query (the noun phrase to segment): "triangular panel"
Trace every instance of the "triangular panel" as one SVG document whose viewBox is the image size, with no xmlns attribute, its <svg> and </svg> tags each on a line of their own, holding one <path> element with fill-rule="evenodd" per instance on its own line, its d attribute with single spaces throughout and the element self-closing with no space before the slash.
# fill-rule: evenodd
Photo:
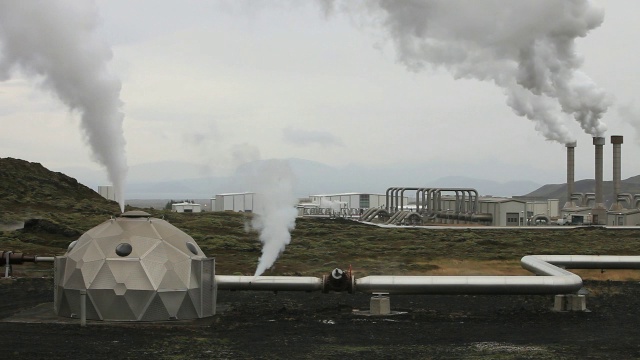
<svg viewBox="0 0 640 360">
<path fill-rule="evenodd" d="M 187 290 L 187 284 L 183 282 L 181 278 L 172 270 L 167 270 L 159 286 L 158 290 Z"/>
<path fill-rule="evenodd" d="M 143 314 L 145 308 L 151 299 L 156 293 L 155 291 L 139 290 L 128 290 L 124 295 L 124 297 L 129 305 L 129 306 L 137 318 L 140 318 Z"/>
<path fill-rule="evenodd" d="M 128 234 L 128 236 L 139 236 L 151 238 L 157 238 L 157 234 L 152 227 L 149 221 L 145 220 L 128 221 L 124 222 L 120 222 L 121 227 L 123 228 L 124 232 Z"/>
<path fill-rule="evenodd" d="M 192 299 L 188 296 L 185 296 L 183 302 L 178 311 L 177 316 L 178 319 L 194 319 L 199 317 L 193 302 L 192 303 Z"/>
<path fill-rule="evenodd" d="M 123 229 L 120 226 L 117 221 L 113 220 L 109 220 L 105 222 L 92 229 L 86 232 L 96 239 L 108 237 L 119 236 L 123 233 Z"/>
<path fill-rule="evenodd" d="M 145 270 L 148 277 L 154 289 L 158 289 L 166 272 L 165 261 L 160 263 L 158 262 L 151 261 L 145 258 L 146 259 L 141 259 L 142 266 Z"/>
<path fill-rule="evenodd" d="M 85 252 L 81 257 L 81 259 L 85 262 L 89 262 L 99 260 L 101 260 L 105 258 L 104 254 L 97 244 L 95 239 L 86 247 L 86 251 Z"/>
<path fill-rule="evenodd" d="M 105 318 L 105 312 L 108 312 L 110 308 L 111 308 L 116 297 L 115 292 L 111 289 L 88 289 L 87 292 L 93 303 L 98 312 L 101 314 L 103 319 Z"/>
<path fill-rule="evenodd" d="M 97 275 L 99 271 L 106 260 L 100 259 L 98 260 L 84 263 L 81 269 L 77 270 L 82 272 L 85 284 L 85 288 L 89 288 L 91 284 Z"/>
<path fill-rule="evenodd" d="M 170 316 L 177 318 L 177 314 L 186 296 L 186 291 L 170 291 L 166 292 L 158 292 L 158 293 Z"/>
<path fill-rule="evenodd" d="M 152 225 L 156 231 L 160 236 L 163 239 L 173 236 L 177 234 L 184 234 L 179 229 L 174 226 L 163 220 L 154 219 L 152 221 Z"/>
<path fill-rule="evenodd" d="M 132 236 L 130 239 L 133 248 L 131 253 L 128 257 L 140 257 L 144 255 L 160 241 L 159 239 L 140 236 Z"/>
<path fill-rule="evenodd" d="M 112 289 L 116 286 L 116 281 L 108 265 L 104 263 L 91 283 L 89 289 Z"/>
<path fill-rule="evenodd" d="M 140 319 L 143 321 L 151 321 L 168 320 L 170 316 L 169 313 L 160 297 L 156 293 L 151 302 L 147 307 L 143 315 Z"/>
<path fill-rule="evenodd" d="M 173 265 L 173 269 L 174 271 L 182 281 L 185 285 L 188 288 L 191 282 L 190 280 L 191 276 L 191 261 L 190 259 L 186 259 L 186 260 L 174 263 Z"/>
<path fill-rule="evenodd" d="M 131 308 L 124 296 L 114 296 L 111 306 L 105 309 L 101 308 L 101 312 L 105 320 L 128 321 L 134 321 L 138 319 L 138 318 Z"/>
<path fill-rule="evenodd" d="M 142 271 L 142 268 L 137 260 L 127 259 L 108 259 L 106 263 L 109 267 L 114 276 L 117 283 L 126 283 L 127 278 L 135 271 Z"/>
<path fill-rule="evenodd" d="M 82 271 L 78 269 L 74 269 L 69 275 L 63 285 L 65 289 L 73 289 L 77 290 L 84 289 L 86 288 L 85 281 L 83 277 Z"/>
</svg>

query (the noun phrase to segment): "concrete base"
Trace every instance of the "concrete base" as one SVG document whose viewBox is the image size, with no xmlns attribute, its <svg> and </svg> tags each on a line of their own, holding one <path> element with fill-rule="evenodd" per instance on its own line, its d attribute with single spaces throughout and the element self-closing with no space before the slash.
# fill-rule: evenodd
<svg viewBox="0 0 640 360">
<path fill-rule="evenodd" d="M 387 296 L 382 296 L 379 295 L 371 297 L 370 302 L 370 315 L 387 315 L 391 314 L 390 305 L 390 298 Z"/>
<path fill-rule="evenodd" d="M 553 310 L 558 312 L 567 311 L 588 311 L 586 307 L 586 295 L 569 294 L 567 295 L 556 295 L 554 301 L 554 306 Z"/>
</svg>

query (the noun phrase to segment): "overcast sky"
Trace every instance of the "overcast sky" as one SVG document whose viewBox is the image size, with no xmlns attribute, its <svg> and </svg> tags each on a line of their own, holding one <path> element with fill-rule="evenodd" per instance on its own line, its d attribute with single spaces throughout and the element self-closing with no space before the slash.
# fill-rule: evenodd
<svg viewBox="0 0 640 360">
<path fill-rule="evenodd" d="M 129 166 L 160 161 L 181 161 L 199 164 L 208 176 L 229 176 L 238 164 L 257 159 L 286 158 L 307 159 L 334 166 L 357 165 L 375 167 L 398 163 L 428 164 L 436 160 L 450 160 L 459 170 L 466 163 L 486 164 L 486 170 L 466 175 L 493 180 L 531 180 L 541 183 L 560 183 L 566 181 L 564 145 L 546 139 L 531 121 L 517 115 L 508 105 L 504 90 L 491 81 L 456 79 L 444 68 L 425 67 L 413 72 L 399 59 L 398 49 L 384 30 L 340 10 L 328 12 L 316 1 L 97 1 L 99 21 L 97 34 L 111 46 L 110 72 L 120 80 L 126 157 Z M 577 41 L 577 51 L 585 57 L 582 69 L 613 101 L 602 121 L 607 124 L 604 179 L 611 179 L 611 156 L 610 135 L 624 135 L 622 179 L 640 174 L 640 144 L 638 132 L 640 73 L 637 69 L 640 31 L 640 2 L 624 0 L 594 2 L 605 9 L 604 23 Z M 12 157 L 38 162 L 54 171 L 82 167 L 100 169 L 80 130 L 79 116 L 38 84 L 42 81 L 17 70 L 0 83 L 0 157 Z M 593 178 L 593 150 L 591 135 L 586 134 L 575 121 L 566 116 L 566 127 L 576 140 L 576 179 Z M 427 170 L 441 176 L 462 175 L 458 169 L 449 174 L 447 167 Z"/>
</svg>

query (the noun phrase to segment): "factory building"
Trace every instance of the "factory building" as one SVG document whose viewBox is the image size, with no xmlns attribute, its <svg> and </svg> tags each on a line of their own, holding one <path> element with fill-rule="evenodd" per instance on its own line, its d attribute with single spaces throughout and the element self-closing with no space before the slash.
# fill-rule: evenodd
<svg viewBox="0 0 640 360">
<path fill-rule="evenodd" d="M 257 207 L 258 201 L 256 194 L 251 192 L 246 192 L 242 193 L 233 193 L 217 194 L 211 201 L 211 207 L 212 211 L 222 211 L 245 212 L 253 212 L 256 207 Z"/>
<path fill-rule="evenodd" d="M 527 201 L 523 199 L 496 197 L 478 197 L 478 208 L 477 212 L 480 214 L 490 214 L 492 219 L 491 226 L 520 226 L 544 224 L 550 224 L 551 220 L 558 218 L 559 208 L 559 199 L 551 199 L 544 201 Z M 447 214 L 450 214 L 452 219 L 455 219 L 456 200 L 456 196 L 443 196 L 441 200 L 441 208 L 444 213 L 445 219 Z M 467 199 L 465 207 L 470 208 Z M 449 223 L 453 221 L 445 221 Z"/>
<path fill-rule="evenodd" d="M 523 226 L 525 223 L 524 216 L 527 202 L 511 198 L 493 197 L 479 197 L 478 202 L 479 210 L 476 212 L 484 214 L 491 214 L 493 219 L 490 225 L 495 226 Z M 442 196 L 441 201 L 442 210 L 444 213 L 444 220 L 447 220 L 446 216 L 450 214 L 452 219 L 455 218 L 456 200 L 455 196 Z M 453 221 L 446 221 L 447 224 Z"/>
<path fill-rule="evenodd" d="M 98 191 L 99 195 L 100 195 L 106 199 L 114 201 L 118 201 L 116 198 L 115 190 L 113 186 L 98 186 Z"/>
<path fill-rule="evenodd" d="M 181 203 L 175 203 L 171 205 L 172 209 L 173 212 L 186 213 L 198 213 L 202 211 L 201 206 L 200 204 L 187 202 L 183 202 Z"/>
<path fill-rule="evenodd" d="M 334 194 L 312 195 L 309 198 L 311 203 L 317 204 L 321 207 L 331 207 L 331 204 L 339 204 L 340 208 L 355 209 L 362 209 L 386 207 L 386 195 L 382 194 L 356 193 L 342 193 L 340 194 Z M 404 204 L 408 204 L 409 200 L 408 197 L 404 197 Z"/>
<path fill-rule="evenodd" d="M 609 211 L 607 214 L 607 225 L 612 226 L 640 226 L 640 209 L 636 208 L 634 209 L 621 209 L 617 211 Z"/>
</svg>

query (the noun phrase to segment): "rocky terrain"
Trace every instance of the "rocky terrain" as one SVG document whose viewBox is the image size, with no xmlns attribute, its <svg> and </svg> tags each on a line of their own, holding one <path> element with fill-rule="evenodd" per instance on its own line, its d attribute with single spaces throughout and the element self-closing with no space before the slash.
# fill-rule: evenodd
<svg viewBox="0 0 640 360">
<path fill-rule="evenodd" d="M 187 322 L 141 323 L 136 324 L 89 322 L 86 327 L 80 327 L 78 320 L 38 323 L 15 322 L 21 311 L 52 299 L 51 279 L 4 280 L 0 285 L 0 346 L 11 358 L 34 359 L 71 359 L 80 358 L 103 359 L 434 359 L 627 359 L 640 357 L 640 329 L 636 323 L 640 305 L 640 285 L 636 282 L 614 282 L 608 281 L 586 282 L 588 312 L 551 312 L 553 296 L 395 296 L 391 298 L 392 309 L 401 314 L 378 317 L 359 315 L 358 310 L 368 310 L 369 295 L 338 293 L 334 294 L 283 292 L 220 292 L 218 300 L 219 314 L 210 318 Z"/>
</svg>

